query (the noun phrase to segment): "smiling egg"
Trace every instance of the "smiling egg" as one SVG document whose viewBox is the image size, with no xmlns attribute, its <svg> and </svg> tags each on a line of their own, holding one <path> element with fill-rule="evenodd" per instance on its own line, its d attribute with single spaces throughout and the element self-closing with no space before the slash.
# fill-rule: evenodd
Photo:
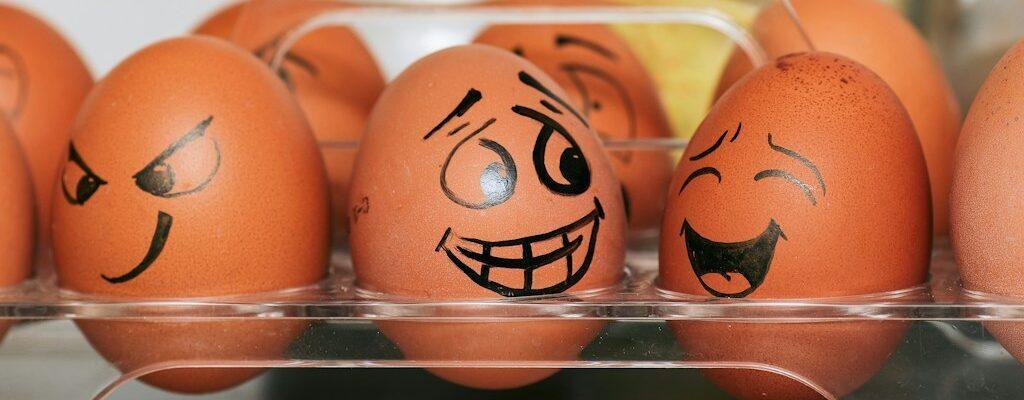
<svg viewBox="0 0 1024 400">
<path fill-rule="evenodd" d="M 74 49 L 60 34 L 37 17 L 9 5 L 0 4 L 0 116 L 6 117 L 20 141 L 32 175 L 35 193 L 39 240 L 49 242 L 50 212 L 53 185 L 66 144 L 68 132 L 79 106 L 92 86 L 94 80 Z"/>
<path fill-rule="evenodd" d="M 32 183 L 30 173 L 19 143 L 10 126 L 3 117 L 0 117 L 0 221 L 4 221 L 0 226 L 0 290 L 23 281 L 30 276 L 36 240 Z M 0 320 L 0 339 L 12 323 L 7 320 Z"/>
<path fill-rule="evenodd" d="M 894 93 L 875 73 L 845 57 L 819 52 L 788 55 L 749 74 L 721 97 L 699 128 L 680 161 L 670 189 L 660 246 L 660 284 L 666 289 L 696 298 L 753 299 L 818 298 L 870 294 L 911 288 L 924 282 L 930 257 L 931 225 L 928 178 L 923 155 L 909 117 Z M 752 324 L 705 322 L 675 322 L 671 323 L 690 360 L 748 362 L 772 365 L 809 378 L 837 396 L 845 395 L 872 377 L 901 339 L 905 323 L 869 322 Z M 763 372 L 716 370 L 705 373 L 721 387 L 739 398 L 820 398 L 798 383 Z"/>
<path fill-rule="evenodd" d="M 326 142 L 357 141 L 361 136 L 371 109 L 384 86 L 384 80 L 373 57 L 356 34 L 349 28 L 342 26 L 327 26 L 309 32 L 294 44 L 285 55 L 279 77 L 286 83 L 304 111 L 317 139 Z M 344 3 L 333 1 L 301 0 L 276 0 L 272 2 L 249 1 L 236 4 L 217 13 L 195 29 L 195 33 L 215 36 L 228 39 L 268 61 L 274 54 L 274 50 L 289 31 L 317 14 L 345 7 Z M 350 207 L 345 203 L 356 151 L 345 148 L 329 147 L 322 150 L 332 191 L 332 209 L 339 220 L 344 221 Z"/>
<path fill-rule="evenodd" d="M 948 202 L 953 166 L 954 151 L 960 126 L 961 113 L 951 86 L 940 64 L 931 52 L 928 43 L 915 28 L 899 11 L 879 0 L 791 0 L 792 5 L 815 49 L 843 55 L 866 66 L 881 77 L 897 95 L 909 113 L 922 146 L 928 168 L 934 212 L 933 228 L 936 235 L 945 235 L 948 231 Z M 765 7 L 753 23 L 752 32 L 769 56 L 774 58 L 794 52 L 809 50 L 806 42 L 781 1 L 774 1 Z M 743 51 L 737 49 L 724 70 L 718 91 L 723 92 L 752 68 Z"/>
<path fill-rule="evenodd" d="M 623 276 L 626 221 L 620 189 L 609 162 L 587 120 L 568 101 L 565 91 L 537 67 L 511 53 L 491 46 L 469 45 L 446 49 L 418 60 L 389 85 L 374 109 L 357 160 L 349 203 L 365 205 L 350 216 L 350 242 L 358 287 L 385 296 L 439 300 L 519 298 L 544 295 L 582 295 L 617 286 Z M 504 361 L 572 360 L 604 325 L 601 321 L 521 322 L 474 322 L 456 323 L 378 322 L 381 329 L 411 360 Z M 511 388 L 535 382 L 556 372 L 550 369 L 433 369 L 434 373 L 450 381 L 478 388 Z"/>
<path fill-rule="evenodd" d="M 282 82 L 255 57 L 217 38 L 185 37 L 156 43 L 127 58 L 103 79 L 89 95 L 73 127 L 57 186 L 58 197 L 54 202 L 53 243 L 59 283 L 65 289 L 112 298 L 190 298 L 265 292 L 314 284 L 324 276 L 329 244 L 328 195 L 326 178 L 318 148 L 301 111 Z M 251 322 L 157 323 L 110 321 L 79 321 L 79 325 L 95 348 L 124 372 L 159 362 L 202 359 L 259 358 L 279 356 L 305 322 L 268 320 Z M 182 392 L 204 392 L 230 387 L 256 374 L 259 370 L 183 370 L 151 374 L 142 379 L 159 387 Z"/>
<path fill-rule="evenodd" d="M 644 67 L 626 44 L 610 27 L 598 25 L 532 25 L 524 26 L 505 25 L 488 28 L 475 39 L 476 43 L 493 45 L 513 52 L 536 64 L 568 92 L 567 100 L 585 116 L 601 139 L 615 141 L 672 137 L 670 127 L 656 90 Z M 631 230 L 655 228 L 659 225 L 664 207 L 664 197 L 672 172 L 671 160 L 666 152 L 634 149 L 609 149 L 609 155 L 615 172 L 621 183 Z M 518 1 L 514 4 L 529 2 Z"/>
<path fill-rule="evenodd" d="M 1017 205 L 1024 191 L 1020 184 L 1024 165 L 1024 140 L 1020 137 L 1024 130 L 1024 41 L 1020 41 L 1009 50 L 992 70 L 971 105 L 957 148 L 957 158 L 951 198 L 951 240 L 964 288 L 972 291 L 1016 298 L 1024 297 L 1024 269 L 1019 261 L 1024 254 L 1018 243 L 1024 233 L 1022 226 L 1024 219 Z M 1024 330 L 1019 322 L 986 322 L 985 328 L 1018 360 L 1024 360 Z"/>
</svg>

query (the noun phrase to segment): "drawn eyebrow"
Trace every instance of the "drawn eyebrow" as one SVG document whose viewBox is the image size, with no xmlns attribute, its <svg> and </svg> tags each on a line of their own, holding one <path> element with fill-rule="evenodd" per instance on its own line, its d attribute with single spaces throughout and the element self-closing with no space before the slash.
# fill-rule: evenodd
<svg viewBox="0 0 1024 400">
<path fill-rule="evenodd" d="M 704 167 L 694 171 L 688 176 L 679 190 L 678 194 L 681 194 L 691 181 L 703 175 L 707 175 L 709 174 L 715 176 L 718 180 L 719 183 L 721 183 L 722 177 L 720 173 L 716 168 L 712 167 Z"/>
<path fill-rule="evenodd" d="M 597 43 L 580 37 L 563 34 L 556 35 L 555 42 L 557 47 L 571 46 L 575 46 L 589 50 L 611 60 L 616 60 L 617 58 L 615 53 L 603 46 Z"/>
<path fill-rule="evenodd" d="M 284 59 L 294 62 L 298 66 L 308 71 L 311 75 L 318 76 L 319 72 L 318 68 L 314 65 L 307 58 L 294 54 L 290 51 L 285 53 Z M 266 56 L 266 52 L 275 48 L 280 42 L 283 36 L 284 35 L 279 35 L 253 51 L 253 52 L 258 58 L 262 59 Z"/>
<path fill-rule="evenodd" d="M 557 108 L 549 102 L 546 100 L 542 99 L 539 103 L 549 110 L 557 114 L 563 114 L 562 111 Z"/>
<path fill-rule="evenodd" d="M 730 139 L 729 142 L 731 143 L 735 141 L 738 137 L 741 131 L 742 127 L 742 121 L 740 121 L 734 134 Z"/>
<path fill-rule="evenodd" d="M 772 169 L 766 170 L 760 172 L 755 175 L 754 180 L 758 181 L 762 179 L 774 177 L 784 179 L 796 185 L 801 189 L 811 202 L 812 204 L 816 206 L 816 199 L 808 185 L 788 172 L 781 170 Z"/>
<path fill-rule="evenodd" d="M 572 107 L 569 104 L 545 87 L 532 76 L 524 71 L 520 71 L 518 75 L 521 82 L 535 89 L 558 103 L 568 110 L 580 121 L 588 128 L 590 127 L 589 123 Z"/>
<path fill-rule="evenodd" d="M 773 142 L 771 133 L 768 133 L 768 142 L 771 149 L 793 158 L 799 161 L 814 173 L 818 182 L 822 189 L 822 195 L 826 194 L 826 186 L 822 176 L 818 168 L 810 161 L 796 152 L 774 144 Z"/>
<path fill-rule="evenodd" d="M 137 173 L 132 177 L 134 178 L 143 172 L 165 162 L 167 158 L 173 155 L 177 150 L 205 134 L 206 130 L 212 122 L 214 116 L 209 116 L 183 136 L 164 150 L 155 158 Z"/>
<path fill-rule="evenodd" d="M 424 134 L 423 140 L 427 140 L 454 118 L 463 116 L 472 106 L 482 99 L 482 93 L 478 90 L 471 87 L 463 98 L 453 110 L 439 123 L 425 135 Z M 461 127 L 456 129 L 457 132 Z"/>
<path fill-rule="evenodd" d="M 725 130 L 712 146 L 694 156 L 689 158 L 689 161 L 697 161 L 709 155 L 715 151 L 723 143 L 724 139 L 728 132 L 728 130 Z"/>
</svg>

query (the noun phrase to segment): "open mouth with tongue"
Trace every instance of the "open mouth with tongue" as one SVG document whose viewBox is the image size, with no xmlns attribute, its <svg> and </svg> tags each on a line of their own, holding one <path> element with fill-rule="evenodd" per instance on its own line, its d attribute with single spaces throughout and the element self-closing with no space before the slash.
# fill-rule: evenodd
<svg viewBox="0 0 1024 400">
<path fill-rule="evenodd" d="M 684 236 L 689 260 L 694 272 L 704 289 L 716 297 L 739 298 L 745 297 L 754 291 L 763 283 L 772 261 L 776 245 L 779 237 L 788 240 L 777 223 L 772 219 L 765 231 L 755 238 L 739 242 L 716 242 L 702 236 L 692 228 L 688 221 L 684 221 L 680 234 Z"/>
<path fill-rule="evenodd" d="M 599 201 L 594 197 L 595 208 L 588 214 L 569 224 L 546 233 L 513 239 L 492 241 L 475 238 L 459 237 L 448 227 L 434 251 L 444 251 L 453 264 L 480 286 L 506 297 L 534 296 L 561 293 L 578 283 L 586 274 L 593 259 L 600 223 L 605 216 Z M 558 271 L 558 274 L 547 273 L 548 270 Z"/>
</svg>

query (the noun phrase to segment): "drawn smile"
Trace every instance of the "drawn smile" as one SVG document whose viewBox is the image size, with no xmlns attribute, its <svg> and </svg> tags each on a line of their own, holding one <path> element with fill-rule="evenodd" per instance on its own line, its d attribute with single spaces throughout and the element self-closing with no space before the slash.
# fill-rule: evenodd
<svg viewBox="0 0 1024 400">
<path fill-rule="evenodd" d="M 150 267 L 160 255 L 164 247 L 169 235 L 173 220 L 172 216 L 161 211 L 158 215 L 156 228 L 154 233 L 148 250 L 142 261 L 134 268 L 121 276 L 109 277 L 104 274 L 100 274 L 103 279 L 112 284 L 117 284 L 127 282 L 137 277 Z"/>
<path fill-rule="evenodd" d="M 506 297 L 530 296 L 561 293 L 579 282 L 587 272 L 592 261 L 601 220 L 605 218 L 600 202 L 594 197 L 595 207 L 593 211 L 566 226 L 541 234 L 515 239 L 494 241 L 454 236 L 450 227 L 445 231 L 435 251 L 444 251 L 450 260 L 472 280 L 480 286 Z M 565 268 L 564 277 L 556 282 L 538 282 L 534 280 L 534 271 L 544 268 Z"/>
<path fill-rule="evenodd" d="M 713 241 L 702 236 L 692 228 L 688 221 L 684 220 L 680 235 L 684 236 L 689 260 L 694 272 L 701 284 L 708 292 L 717 297 L 740 298 L 747 296 L 755 290 L 763 283 L 773 258 L 776 245 L 779 237 L 788 240 L 778 224 L 773 219 L 762 234 L 755 238 L 740 242 L 726 243 Z M 734 278 L 742 278 L 747 282 L 733 282 Z"/>
</svg>

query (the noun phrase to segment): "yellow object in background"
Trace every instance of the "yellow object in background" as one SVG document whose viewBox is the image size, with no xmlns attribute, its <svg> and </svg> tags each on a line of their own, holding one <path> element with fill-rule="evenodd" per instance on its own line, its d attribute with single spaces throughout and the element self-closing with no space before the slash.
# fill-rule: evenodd
<svg viewBox="0 0 1024 400">
<path fill-rule="evenodd" d="M 709 28 L 679 24 L 618 24 L 615 28 L 645 65 L 656 84 L 676 137 L 689 138 L 707 113 L 723 67 L 733 48 L 733 43 L 729 38 Z M 728 0 L 618 0 L 626 4 L 640 4 L 650 6 L 682 6 L 700 8 L 713 8 L 733 17 L 739 23 L 748 28 L 759 8 L 759 2 Z"/>
</svg>

